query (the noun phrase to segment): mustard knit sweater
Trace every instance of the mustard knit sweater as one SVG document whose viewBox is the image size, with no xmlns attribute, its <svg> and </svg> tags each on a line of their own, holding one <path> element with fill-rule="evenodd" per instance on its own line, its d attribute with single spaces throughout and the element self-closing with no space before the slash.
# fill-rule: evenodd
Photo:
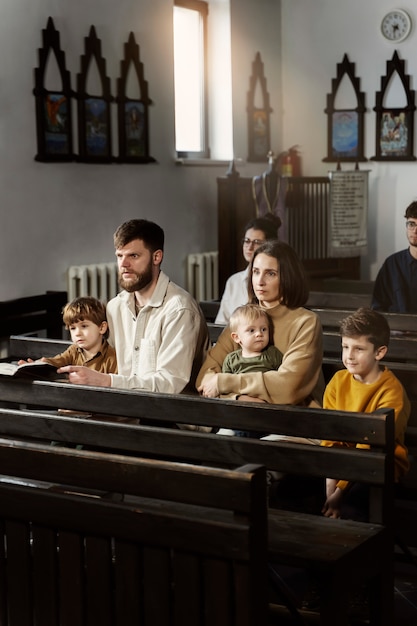
<svg viewBox="0 0 417 626">
<path fill-rule="evenodd" d="M 356 380 L 347 370 L 342 370 L 336 373 L 327 385 L 324 395 L 323 404 L 324 408 L 328 409 L 357 412 L 372 412 L 381 408 L 393 408 L 395 412 L 395 476 L 396 482 L 402 476 L 406 474 L 409 468 L 408 452 L 404 442 L 404 436 L 410 413 L 410 403 L 406 393 L 401 383 L 389 369 L 384 368 L 377 381 L 368 385 Z M 322 441 L 321 445 L 328 446 L 341 446 L 351 447 L 355 445 L 342 442 Z M 340 479 L 337 486 L 342 489 L 346 488 L 347 482 Z M 369 448 L 367 444 L 357 444 L 356 447 Z"/>
</svg>

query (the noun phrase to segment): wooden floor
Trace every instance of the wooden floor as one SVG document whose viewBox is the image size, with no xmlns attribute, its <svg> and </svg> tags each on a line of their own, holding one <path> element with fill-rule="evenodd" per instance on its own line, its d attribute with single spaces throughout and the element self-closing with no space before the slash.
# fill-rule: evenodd
<svg viewBox="0 0 417 626">
<path fill-rule="evenodd" d="M 417 566 L 401 564 L 397 568 L 397 572 L 395 584 L 395 597 L 396 617 L 395 626 L 417 626 Z"/>
<path fill-rule="evenodd" d="M 395 588 L 395 623 L 391 626 L 417 626 L 417 566 L 406 563 L 397 563 L 396 567 Z M 271 615 L 270 626 L 296 626 L 303 624 L 310 626 L 319 626 L 319 620 L 313 610 L 315 601 L 314 595 L 307 596 L 302 603 L 302 621 L 299 622 L 290 615 L 286 609 L 278 610 Z M 362 598 L 358 597 L 353 606 L 352 615 L 351 626 L 365 626 L 368 622 L 367 618 L 366 601 Z M 302 587 L 303 583 L 302 578 L 299 582 Z M 297 581 L 294 588 L 297 592 Z M 292 578 L 292 582 L 297 579 Z"/>
</svg>

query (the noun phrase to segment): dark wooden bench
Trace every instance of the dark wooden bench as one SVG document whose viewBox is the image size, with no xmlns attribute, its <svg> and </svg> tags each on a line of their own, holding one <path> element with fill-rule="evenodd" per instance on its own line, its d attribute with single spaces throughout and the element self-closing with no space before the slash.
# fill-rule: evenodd
<svg viewBox="0 0 417 626">
<path fill-rule="evenodd" d="M 90 411 L 96 419 L 79 419 L 40 412 L 6 409 L 0 410 L 0 434 L 4 437 L 78 444 L 100 450 L 233 468 L 248 463 L 261 464 L 274 471 L 306 477 L 342 476 L 349 480 L 363 482 L 370 485 L 372 495 L 370 515 L 371 523 L 333 520 L 292 510 L 269 509 L 269 562 L 308 571 L 320 588 L 320 618 L 323 625 L 348 625 L 349 590 L 360 582 L 370 583 L 371 597 L 371 623 L 375 626 L 392 626 L 393 620 L 393 448 L 393 416 L 391 411 L 368 414 L 347 413 L 295 407 L 247 403 L 201 398 L 196 396 L 157 394 L 75 386 L 66 383 L 30 382 L 3 377 L 0 381 L 0 399 L 22 405 Z M 339 449 L 294 443 L 222 436 L 172 428 L 177 423 L 253 430 L 299 436 L 369 442 L 373 450 Z M 142 421 L 139 425 L 117 422 L 120 417 Z"/>
<path fill-rule="evenodd" d="M 409 491 L 408 501 L 417 498 L 417 337 L 401 333 L 392 337 L 389 352 L 384 362 L 403 383 L 411 402 L 411 413 L 406 435 L 406 441 L 412 462 L 410 474 L 404 480 L 404 495 Z M 350 313 L 346 310 L 342 310 L 342 317 L 338 316 L 338 311 L 330 309 L 323 312 L 324 335 L 324 349 L 323 368 L 325 379 L 329 380 L 335 372 L 343 367 L 341 360 L 341 340 L 337 329 L 340 319 Z M 35 359 L 41 356 L 52 356 L 65 350 L 70 343 L 62 340 L 57 341 L 40 338 L 14 336 L 10 337 L 10 349 L 15 358 L 30 358 Z M 400 329 L 407 326 L 407 322 L 416 325 L 417 316 L 394 314 L 386 314 L 392 329 Z M 210 334 L 217 337 L 224 327 L 215 325 L 209 324 Z M 410 537 L 411 545 L 417 545 L 417 540 Z M 402 359 L 394 357 L 399 354 Z"/>
<path fill-rule="evenodd" d="M 340 293 L 359 294 L 372 295 L 374 287 L 374 281 L 368 280 L 359 280 L 333 277 L 323 279 L 322 283 L 323 287 L 321 291 L 325 292 Z"/>
<path fill-rule="evenodd" d="M 67 292 L 55 291 L 48 291 L 44 294 L 25 297 L 7 301 L 0 302 L 0 330 L 1 336 L 6 338 L 14 334 L 23 334 L 45 332 L 47 337 L 61 339 L 63 336 L 63 331 L 62 310 L 67 301 Z"/>
<path fill-rule="evenodd" d="M 0 439 L 1 475 L 0 486 L 0 620 L 2 624 L 65 626 L 157 626 L 266 626 L 268 611 L 267 582 L 267 509 L 265 468 L 242 467 L 234 471 L 188 465 L 24 442 Z M 109 491 L 126 494 L 123 503 L 107 496 Z"/>
<path fill-rule="evenodd" d="M 51 338 L 29 337 L 18 335 L 11 335 L 9 339 L 9 344 L 10 358 L 16 360 L 21 359 L 31 359 L 36 360 L 43 356 L 52 357 L 66 350 L 71 345 L 70 341 L 60 338 Z"/>
<path fill-rule="evenodd" d="M 337 308 L 341 309 L 354 310 L 360 307 L 366 307 L 371 305 L 371 292 L 362 290 L 352 291 L 341 291 L 335 287 L 340 284 L 334 280 L 333 288 L 336 290 L 331 289 L 324 291 L 310 291 L 309 297 L 306 306 L 309 308 Z M 202 301 L 199 303 L 207 322 L 214 323 L 220 305 L 220 301 L 214 300 L 209 301 Z M 355 283 L 360 281 L 347 281 L 353 290 L 353 286 L 349 283 Z M 346 280 L 342 284 L 347 288 Z M 328 281 L 332 285 L 333 281 Z"/>
</svg>

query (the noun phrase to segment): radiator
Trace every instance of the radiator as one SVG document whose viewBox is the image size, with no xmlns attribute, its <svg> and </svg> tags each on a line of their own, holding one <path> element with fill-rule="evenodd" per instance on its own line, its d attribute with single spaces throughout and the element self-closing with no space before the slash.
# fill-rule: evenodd
<svg viewBox="0 0 417 626">
<path fill-rule="evenodd" d="M 213 252 L 197 253 L 188 255 L 187 260 L 187 290 L 198 302 L 208 300 L 217 300 L 219 296 L 218 277 L 218 250 Z"/>
<path fill-rule="evenodd" d="M 328 250 L 328 216 L 330 181 L 328 177 L 288 178 L 287 202 L 288 212 L 288 242 L 303 260 L 314 259 L 325 259 L 329 257 Z"/>
<path fill-rule="evenodd" d="M 116 296 L 119 290 L 118 283 L 118 272 L 117 263 L 101 263 L 97 264 L 74 266 L 69 267 L 67 275 L 68 283 L 68 294 L 69 300 L 82 296 L 92 296 L 106 303 L 112 298 Z"/>
</svg>

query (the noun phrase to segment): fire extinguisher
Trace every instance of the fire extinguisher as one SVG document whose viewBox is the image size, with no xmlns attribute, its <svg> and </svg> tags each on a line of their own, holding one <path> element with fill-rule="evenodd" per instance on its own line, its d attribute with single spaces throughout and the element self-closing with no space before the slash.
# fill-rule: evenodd
<svg viewBox="0 0 417 626">
<path fill-rule="evenodd" d="M 289 177 L 293 176 L 293 164 L 291 155 L 290 151 L 283 153 L 283 155 L 281 165 L 281 175 L 284 177 Z"/>
</svg>

